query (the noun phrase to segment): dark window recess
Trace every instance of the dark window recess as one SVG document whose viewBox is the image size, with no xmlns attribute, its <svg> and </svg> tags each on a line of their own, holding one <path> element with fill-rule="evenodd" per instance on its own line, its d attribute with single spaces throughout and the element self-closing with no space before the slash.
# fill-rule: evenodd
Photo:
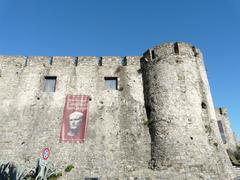
<svg viewBox="0 0 240 180">
<path fill-rule="evenodd" d="M 226 138 L 223 127 L 222 122 L 223 121 L 219 120 L 217 121 L 218 125 L 218 126 L 222 140 L 225 145 L 227 142 Z"/>
<path fill-rule="evenodd" d="M 178 42 L 177 42 L 175 43 L 174 44 L 174 52 L 177 54 L 179 54 L 179 49 Z"/>
<path fill-rule="evenodd" d="M 197 57 L 198 55 L 198 53 L 195 47 L 193 46 L 192 45 L 192 49 L 194 53 L 194 56 Z"/>
<path fill-rule="evenodd" d="M 151 50 L 152 59 L 155 59 L 156 57 L 154 50 Z"/>
<path fill-rule="evenodd" d="M 97 61 L 98 65 L 98 66 L 102 66 L 102 57 L 99 57 Z"/>
<path fill-rule="evenodd" d="M 201 105 L 202 109 L 207 109 L 207 107 L 206 103 L 202 102 Z"/>
<path fill-rule="evenodd" d="M 223 114 L 222 108 L 219 108 L 219 111 L 222 116 Z"/>
<path fill-rule="evenodd" d="M 121 59 L 121 64 L 122 66 L 126 66 L 127 64 L 127 58 L 125 57 Z"/>
<path fill-rule="evenodd" d="M 45 80 L 44 89 L 45 92 L 55 92 L 56 86 L 56 81 L 57 77 L 55 76 L 45 76 Z"/>
<path fill-rule="evenodd" d="M 117 77 L 106 77 L 104 78 L 105 82 L 105 87 L 108 89 L 112 89 L 117 90 L 118 88 L 118 82 Z"/>
</svg>

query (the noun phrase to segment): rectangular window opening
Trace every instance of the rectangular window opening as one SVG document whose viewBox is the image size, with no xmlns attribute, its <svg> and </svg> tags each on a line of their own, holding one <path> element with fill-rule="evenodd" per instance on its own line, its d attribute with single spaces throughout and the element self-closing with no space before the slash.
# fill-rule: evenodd
<svg viewBox="0 0 240 180">
<path fill-rule="evenodd" d="M 56 88 L 56 81 L 57 77 L 55 76 L 45 76 L 44 91 L 45 92 L 55 92 Z"/>
<path fill-rule="evenodd" d="M 106 89 L 110 89 L 117 90 L 118 88 L 118 81 L 117 77 L 104 77 L 105 83 L 105 85 Z"/>
<path fill-rule="evenodd" d="M 227 142 L 226 138 L 223 127 L 222 122 L 223 121 L 219 120 L 217 121 L 218 125 L 218 126 L 222 140 L 225 145 Z"/>
</svg>

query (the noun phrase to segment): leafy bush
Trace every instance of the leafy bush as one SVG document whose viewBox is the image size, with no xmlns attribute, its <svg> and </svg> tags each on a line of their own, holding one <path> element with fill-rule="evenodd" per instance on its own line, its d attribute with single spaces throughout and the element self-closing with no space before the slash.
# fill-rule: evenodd
<svg viewBox="0 0 240 180">
<path fill-rule="evenodd" d="M 65 168 L 65 172 L 69 172 L 75 167 L 73 165 L 69 165 Z"/>
</svg>

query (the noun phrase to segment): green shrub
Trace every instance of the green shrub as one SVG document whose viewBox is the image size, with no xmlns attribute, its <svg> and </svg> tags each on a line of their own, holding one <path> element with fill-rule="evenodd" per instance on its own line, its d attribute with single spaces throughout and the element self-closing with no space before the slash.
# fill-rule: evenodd
<svg viewBox="0 0 240 180">
<path fill-rule="evenodd" d="M 65 168 L 65 172 L 69 172 L 75 167 L 73 165 L 69 165 Z"/>
</svg>

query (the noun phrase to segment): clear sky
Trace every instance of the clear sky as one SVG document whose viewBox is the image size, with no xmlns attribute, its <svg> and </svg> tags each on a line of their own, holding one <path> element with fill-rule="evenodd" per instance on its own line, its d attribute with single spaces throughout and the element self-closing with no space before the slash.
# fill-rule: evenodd
<svg viewBox="0 0 240 180">
<path fill-rule="evenodd" d="M 89 55 L 93 56 L 116 55 L 122 56 L 127 55 L 141 55 L 144 51 L 153 46 L 164 42 L 177 41 L 183 41 L 192 43 L 203 51 L 215 106 L 224 106 L 228 108 L 233 128 L 240 138 L 240 80 L 240 0 L 120 0 L 0 0 L 0 54 L 5 55 L 63 55 L 80 56 Z"/>
</svg>

